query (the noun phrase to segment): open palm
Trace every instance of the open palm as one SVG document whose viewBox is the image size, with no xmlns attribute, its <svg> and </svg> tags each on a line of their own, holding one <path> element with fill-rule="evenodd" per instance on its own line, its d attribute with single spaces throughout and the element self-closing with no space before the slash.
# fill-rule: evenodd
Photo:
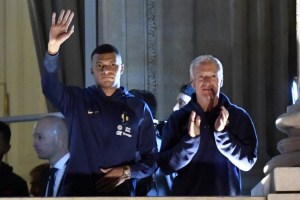
<svg viewBox="0 0 300 200">
<path fill-rule="evenodd" d="M 49 35 L 48 52 L 52 54 L 53 54 L 57 53 L 62 43 L 65 41 L 73 34 L 74 30 L 74 24 L 69 30 L 70 23 L 71 23 L 74 16 L 74 13 L 69 10 L 66 11 L 62 9 L 56 23 L 56 13 L 52 13 L 52 22 Z"/>
</svg>

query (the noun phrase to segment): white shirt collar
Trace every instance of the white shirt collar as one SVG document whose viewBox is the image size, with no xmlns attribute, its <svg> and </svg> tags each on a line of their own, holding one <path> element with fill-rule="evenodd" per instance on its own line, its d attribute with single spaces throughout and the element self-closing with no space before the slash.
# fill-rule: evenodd
<svg viewBox="0 0 300 200">
<path fill-rule="evenodd" d="M 62 158 L 55 163 L 52 167 L 54 167 L 58 169 L 63 169 L 64 168 L 66 163 L 68 160 L 70 156 L 69 152 L 68 154 L 67 152 Z"/>
</svg>

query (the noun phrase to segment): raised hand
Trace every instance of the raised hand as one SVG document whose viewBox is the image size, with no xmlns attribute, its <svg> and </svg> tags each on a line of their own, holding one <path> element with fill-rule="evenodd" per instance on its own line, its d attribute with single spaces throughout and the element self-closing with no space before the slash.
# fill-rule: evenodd
<svg viewBox="0 0 300 200">
<path fill-rule="evenodd" d="M 65 13 L 65 10 L 61 10 L 61 11 L 58 18 L 56 23 L 56 13 L 52 13 L 52 22 L 49 35 L 48 49 L 48 53 L 53 55 L 57 53 L 62 43 L 65 41 L 73 34 L 74 30 L 74 24 L 69 30 L 69 27 L 75 14 L 69 10 L 68 9 Z"/>
<path fill-rule="evenodd" d="M 218 117 L 215 122 L 214 126 L 216 131 L 222 131 L 225 127 L 226 126 L 229 115 L 229 113 L 225 107 L 223 106 L 221 106 L 221 111 Z"/>
<path fill-rule="evenodd" d="M 192 111 L 189 118 L 189 134 L 191 137 L 195 137 L 199 135 L 200 135 L 200 126 L 201 120 L 200 116 L 196 116 L 196 112 L 194 111 Z"/>
</svg>

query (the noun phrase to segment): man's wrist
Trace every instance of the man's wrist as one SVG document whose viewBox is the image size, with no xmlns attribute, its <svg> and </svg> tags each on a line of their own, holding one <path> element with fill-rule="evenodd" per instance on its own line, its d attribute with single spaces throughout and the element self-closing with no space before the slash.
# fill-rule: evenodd
<svg viewBox="0 0 300 200">
<path fill-rule="evenodd" d="M 59 47 L 58 47 L 54 45 L 52 45 L 48 43 L 48 54 L 52 55 L 56 55 L 58 52 L 59 51 Z"/>
<path fill-rule="evenodd" d="M 129 166 L 127 165 L 123 167 L 123 174 L 122 175 L 124 178 L 126 180 L 131 178 L 131 170 Z"/>
</svg>

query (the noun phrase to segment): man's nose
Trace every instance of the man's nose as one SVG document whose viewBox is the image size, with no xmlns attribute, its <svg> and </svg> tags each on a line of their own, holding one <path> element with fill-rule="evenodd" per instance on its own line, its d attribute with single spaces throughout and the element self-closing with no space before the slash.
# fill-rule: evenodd
<svg viewBox="0 0 300 200">
<path fill-rule="evenodd" d="M 102 66 L 100 71 L 103 73 L 107 73 L 107 72 L 111 71 L 111 67 L 108 65 L 104 65 Z"/>
<path fill-rule="evenodd" d="M 209 77 L 203 77 L 202 83 L 206 85 L 210 84 L 210 82 L 211 82 Z"/>
<path fill-rule="evenodd" d="M 115 66 L 114 64 L 105 64 L 107 65 L 102 65 L 101 67 L 101 71 L 106 70 L 113 70 Z"/>
</svg>

